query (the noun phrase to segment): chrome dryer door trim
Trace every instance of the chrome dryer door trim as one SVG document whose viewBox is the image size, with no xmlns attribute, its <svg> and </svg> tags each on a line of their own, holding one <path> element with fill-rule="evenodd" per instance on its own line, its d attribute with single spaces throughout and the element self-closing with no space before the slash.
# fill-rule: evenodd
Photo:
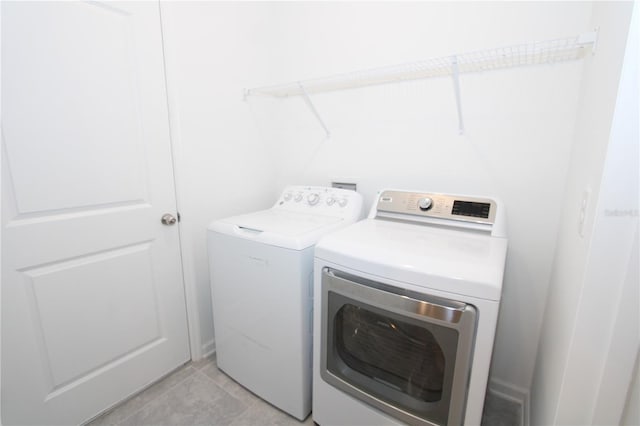
<svg viewBox="0 0 640 426">
<path fill-rule="evenodd" d="M 327 328 L 333 325 L 333 318 L 329 319 L 329 297 L 331 292 L 341 298 L 417 321 L 431 327 L 443 327 L 456 330 L 458 334 L 457 346 L 455 350 L 455 364 L 452 375 L 449 379 L 451 384 L 446 425 L 459 425 L 463 423 L 475 336 L 477 313 L 475 307 L 464 303 L 393 286 L 325 267 L 322 272 L 321 283 L 321 347 L 320 372 L 323 380 L 350 395 L 363 401 L 408 424 L 435 426 L 442 426 L 444 423 L 436 423 L 401 408 L 355 383 L 351 383 L 328 369 L 328 352 L 334 348 L 327 340 L 334 334 Z M 364 378 L 374 386 L 379 386 L 378 382 Z"/>
</svg>

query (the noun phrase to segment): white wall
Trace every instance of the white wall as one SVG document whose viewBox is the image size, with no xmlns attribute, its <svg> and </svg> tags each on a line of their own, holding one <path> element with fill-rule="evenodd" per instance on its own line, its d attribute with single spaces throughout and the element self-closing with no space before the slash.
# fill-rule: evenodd
<svg viewBox="0 0 640 426">
<path fill-rule="evenodd" d="M 621 69 L 632 7 L 631 3 L 603 3 L 595 4 L 592 25 L 601 26 L 597 55 L 585 64 L 581 100 L 563 210 L 563 215 L 532 392 L 532 423 L 537 424 L 611 424 L 619 421 L 638 346 L 638 292 L 637 273 L 632 273 L 634 262 L 632 249 L 638 226 L 638 35 L 631 35 L 622 76 Z M 579 208 L 585 187 L 592 188 L 583 238 L 578 232 Z M 630 212 L 617 215 L 615 211 Z"/>
<path fill-rule="evenodd" d="M 188 301 L 190 311 L 197 311 L 198 321 L 190 321 L 191 338 L 204 354 L 213 349 L 213 329 L 206 246 L 206 226 L 213 219 L 269 207 L 274 199 L 274 186 L 273 163 L 270 136 L 261 134 L 259 113 L 253 114 L 248 103 L 243 101 L 243 88 L 267 77 L 272 59 L 268 51 L 273 44 L 273 28 L 270 3 L 162 2 L 161 7 L 165 48 L 167 78 L 172 136 L 177 166 L 178 203 L 182 217 L 181 230 Z M 200 355 L 197 349 L 193 355 L 196 360 Z"/>
<path fill-rule="evenodd" d="M 332 178 L 353 178 L 370 204 L 377 190 L 387 186 L 444 192 L 494 195 L 503 200 L 507 210 L 510 243 L 502 303 L 491 378 L 516 396 L 525 398 L 533 372 L 539 331 L 551 269 L 578 106 L 583 61 L 548 66 L 529 67 L 461 76 L 462 104 L 467 133 L 459 137 L 452 81 L 446 78 L 314 95 L 312 99 L 333 135 L 329 141 L 300 97 L 282 100 L 250 98 L 254 110 L 272 110 L 271 131 L 281 142 L 278 158 L 278 186 L 288 183 L 328 184 Z M 493 47 L 576 35 L 591 30 L 591 3 L 534 2 L 448 3 L 419 2 L 415 3 L 284 3 L 277 6 L 276 22 L 281 36 L 274 52 L 278 67 L 273 79 L 261 78 L 255 85 L 279 83 Z"/>
<path fill-rule="evenodd" d="M 621 426 L 636 426 L 640 424 L 640 371 L 639 367 L 640 357 L 636 356 L 636 362 L 632 378 L 632 383 L 628 395 L 627 401 L 621 422 L 620 423 Z"/>
</svg>

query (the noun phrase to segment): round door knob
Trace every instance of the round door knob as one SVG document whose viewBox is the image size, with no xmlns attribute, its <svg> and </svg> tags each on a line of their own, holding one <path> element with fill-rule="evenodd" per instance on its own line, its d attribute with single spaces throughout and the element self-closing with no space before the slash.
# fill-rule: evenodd
<svg viewBox="0 0 640 426">
<path fill-rule="evenodd" d="M 173 225 L 177 222 L 177 220 L 173 215 L 169 214 L 164 214 L 161 219 L 161 223 L 168 226 Z"/>
</svg>

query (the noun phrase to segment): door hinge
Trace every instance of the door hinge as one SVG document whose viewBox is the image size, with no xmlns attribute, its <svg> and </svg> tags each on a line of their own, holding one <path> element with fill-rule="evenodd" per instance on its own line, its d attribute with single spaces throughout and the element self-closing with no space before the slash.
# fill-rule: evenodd
<svg viewBox="0 0 640 426">
<path fill-rule="evenodd" d="M 178 211 L 177 213 L 177 221 L 180 222 L 181 220 L 181 215 Z"/>
</svg>

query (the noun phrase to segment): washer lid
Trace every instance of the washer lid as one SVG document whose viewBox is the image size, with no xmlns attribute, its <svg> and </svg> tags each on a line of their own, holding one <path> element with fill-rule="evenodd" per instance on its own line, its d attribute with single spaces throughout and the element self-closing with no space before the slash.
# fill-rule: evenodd
<svg viewBox="0 0 640 426">
<path fill-rule="evenodd" d="M 230 217 L 213 222 L 208 226 L 208 230 L 247 239 L 254 240 L 265 244 L 298 250 L 314 245 L 323 234 L 346 223 L 343 218 L 275 209 L 272 208 L 248 214 Z"/>
<path fill-rule="evenodd" d="M 315 247 L 315 257 L 329 262 L 383 277 L 441 291 L 493 300 L 500 300 L 507 245 L 507 240 L 483 233 L 439 227 L 426 226 L 375 219 L 367 219 L 335 232 L 322 238 Z"/>
</svg>

